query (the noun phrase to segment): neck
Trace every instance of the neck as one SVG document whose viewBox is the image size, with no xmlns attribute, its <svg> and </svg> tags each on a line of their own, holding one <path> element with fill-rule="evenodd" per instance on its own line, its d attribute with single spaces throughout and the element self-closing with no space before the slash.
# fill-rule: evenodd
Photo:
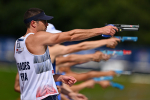
<svg viewBox="0 0 150 100">
<path fill-rule="evenodd" d="M 38 32 L 34 29 L 28 28 L 25 35 L 27 35 L 29 33 L 36 33 Z"/>
</svg>

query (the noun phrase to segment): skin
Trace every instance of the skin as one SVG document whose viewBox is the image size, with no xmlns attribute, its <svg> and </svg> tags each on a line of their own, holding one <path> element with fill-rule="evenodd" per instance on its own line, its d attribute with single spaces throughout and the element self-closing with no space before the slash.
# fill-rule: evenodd
<svg viewBox="0 0 150 100">
<path fill-rule="evenodd" d="M 29 28 L 27 28 L 27 31 L 25 35 L 23 36 L 25 36 L 29 33 L 34 33 L 34 35 L 30 35 L 26 40 L 26 45 L 29 52 L 36 55 L 40 55 L 45 53 L 47 46 L 48 45 L 52 45 L 60 43 L 67 41 L 74 41 L 86 39 L 92 37 L 103 34 L 108 35 L 109 35 L 113 36 L 115 33 L 114 29 L 118 31 L 119 30 L 115 27 L 111 26 L 106 26 L 101 28 L 87 29 L 75 29 L 67 32 L 63 32 L 59 34 L 53 34 L 46 32 L 46 28 L 48 24 L 47 21 L 41 20 L 43 21 L 34 21 L 32 20 Z M 54 80 L 57 81 L 61 81 L 69 85 L 69 86 L 73 85 L 76 81 L 76 79 L 70 76 L 54 75 Z M 111 46 L 110 44 L 111 47 L 113 45 L 114 41 Z M 116 43 L 117 41 L 116 39 L 116 41 L 114 40 Z"/>
<path fill-rule="evenodd" d="M 114 76 L 117 74 L 113 71 L 107 71 L 103 72 L 99 71 L 91 71 L 83 73 L 78 73 L 71 71 L 71 69 L 70 68 L 74 65 L 83 63 L 91 61 L 87 58 L 85 58 L 85 55 L 83 55 L 81 56 L 82 55 L 69 55 L 69 56 L 65 57 L 58 57 L 56 58 L 56 62 L 60 62 L 55 64 L 57 65 L 56 68 L 58 68 L 60 72 L 65 72 L 67 76 L 68 75 L 75 77 L 77 80 L 78 81 L 82 81 L 87 80 L 91 78 L 105 76 Z M 96 61 L 98 62 L 102 60 L 106 61 L 111 58 L 110 57 L 109 55 L 106 55 L 99 51 L 97 51 L 94 55 L 93 53 L 93 58 L 96 58 L 93 60 L 97 59 Z M 79 56 L 77 59 L 70 60 L 72 59 L 69 57 L 70 56 L 71 56 L 73 59 L 75 56 Z M 63 61 L 63 63 L 59 63 L 64 59 L 65 59 L 66 62 Z M 66 61 L 68 60 L 64 58 L 69 58 L 67 59 L 70 61 Z M 82 56 L 83 56 L 83 59 L 82 60 Z M 61 61 L 59 61 L 60 59 Z"/>
<path fill-rule="evenodd" d="M 85 39 L 91 37 L 98 35 L 105 34 L 114 35 L 115 33 L 114 29 L 118 30 L 116 29 L 118 28 L 111 26 L 106 26 L 101 28 L 87 29 L 77 29 L 66 32 L 64 32 L 57 34 L 51 34 L 47 32 L 46 31 L 47 25 L 48 25 L 47 21 L 41 20 L 43 21 L 34 21 L 32 20 L 29 28 L 27 28 L 27 31 L 25 35 L 23 36 L 25 36 L 29 33 L 35 33 L 31 35 L 26 39 L 26 46 L 29 52 L 36 55 L 40 55 L 45 53 L 48 44 L 49 45 L 53 45 L 59 43 L 61 43 L 67 41 L 73 41 Z M 62 81 L 71 86 L 71 85 L 75 83 L 76 81 L 73 77 L 69 77 L 60 75 L 54 75 L 54 80 L 57 81 Z"/>
<path fill-rule="evenodd" d="M 120 42 L 120 39 L 116 38 L 109 38 L 111 39 L 106 39 L 94 41 L 90 41 L 80 42 L 82 43 L 66 46 L 58 44 L 51 46 L 49 46 L 49 50 L 51 57 L 51 61 L 54 62 L 54 59 L 59 56 L 66 55 L 64 54 L 69 54 L 71 53 L 80 51 L 85 50 L 92 49 L 106 45 L 107 47 L 114 48 L 117 46 L 118 42 Z"/>
</svg>

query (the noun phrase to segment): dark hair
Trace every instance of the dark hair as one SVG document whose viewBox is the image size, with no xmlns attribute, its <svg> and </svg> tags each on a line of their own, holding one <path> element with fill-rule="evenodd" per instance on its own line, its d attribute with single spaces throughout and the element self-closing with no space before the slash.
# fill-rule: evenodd
<svg viewBox="0 0 150 100">
<path fill-rule="evenodd" d="M 34 16 L 42 12 L 43 12 L 43 10 L 38 8 L 31 8 L 27 10 L 24 15 L 24 20 Z M 26 24 L 26 27 L 29 28 L 30 26 L 30 22 Z"/>
</svg>

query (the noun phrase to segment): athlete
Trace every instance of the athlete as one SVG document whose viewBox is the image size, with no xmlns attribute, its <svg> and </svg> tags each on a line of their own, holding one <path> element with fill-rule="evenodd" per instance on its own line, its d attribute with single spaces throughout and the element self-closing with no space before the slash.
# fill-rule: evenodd
<svg viewBox="0 0 150 100">
<path fill-rule="evenodd" d="M 20 38 L 16 40 L 14 56 L 16 60 L 19 76 L 21 95 L 21 99 L 24 100 L 37 100 L 44 99 L 42 100 L 51 99 L 56 99 L 58 93 L 54 80 L 57 81 L 61 81 L 71 86 L 72 85 L 76 82 L 76 79 L 70 76 L 56 75 L 54 75 L 53 68 L 52 66 L 48 48 L 48 45 L 53 45 L 59 43 L 61 43 L 67 41 L 73 41 L 86 39 L 95 36 L 103 34 L 108 35 L 114 35 L 116 31 L 115 30 L 119 31 L 116 27 L 110 26 L 106 26 L 101 28 L 87 29 L 76 29 L 66 32 L 62 32 L 59 34 L 51 34 L 47 32 L 46 33 L 47 24 L 48 26 L 47 20 L 49 20 L 53 18 L 54 17 L 45 15 L 44 11 L 38 8 L 30 8 L 25 12 L 24 17 L 24 22 L 27 28 L 26 34 Z"/>
</svg>

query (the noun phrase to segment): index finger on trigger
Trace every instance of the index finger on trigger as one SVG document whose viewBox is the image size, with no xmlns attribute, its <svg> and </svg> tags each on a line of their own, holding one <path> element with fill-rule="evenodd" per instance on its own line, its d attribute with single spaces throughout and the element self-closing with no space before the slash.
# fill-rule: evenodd
<svg viewBox="0 0 150 100">
<path fill-rule="evenodd" d="M 116 41 L 120 42 L 121 40 L 122 39 L 116 38 Z"/>
<path fill-rule="evenodd" d="M 115 29 L 118 33 L 118 28 L 114 26 L 113 25 L 113 29 Z"/>
</svg>

